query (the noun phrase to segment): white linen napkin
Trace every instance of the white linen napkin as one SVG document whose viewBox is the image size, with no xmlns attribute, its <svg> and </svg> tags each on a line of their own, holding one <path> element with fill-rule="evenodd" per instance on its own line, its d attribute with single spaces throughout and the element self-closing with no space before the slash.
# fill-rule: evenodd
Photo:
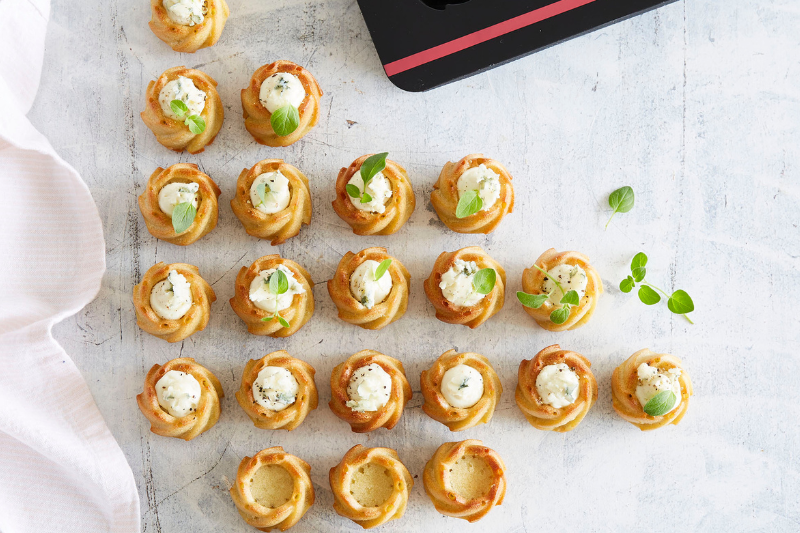
<svg viewBox="0 0 800 533">
<path fill-rule="evenodd" d="M 81 532 L 133 533 L 139 531 L 139 499 L 131 469 L 94 403 L 87 386 L 73 362 L 51 335 L 52 325 L 77 312 L 97 295 L 105 267 L 105 251 L 101 221 L 88 189 L 75 170 L 62 160 L 25 116 L 33 102 L 39 84 L 50 0 L 0 0 L 0 203 L 0 533 Z"/>
</svg>

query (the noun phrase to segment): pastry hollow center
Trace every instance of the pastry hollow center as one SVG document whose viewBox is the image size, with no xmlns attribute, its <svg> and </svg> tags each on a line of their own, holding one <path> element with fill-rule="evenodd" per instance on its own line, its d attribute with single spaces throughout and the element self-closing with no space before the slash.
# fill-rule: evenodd
<svg viewBox="0 0 800 533">
<path fill-rule="evenodd" d="M 489 491 L 494 481 L 494 477 L 491 470 L 484 460 L 476 456 L 465 455 L 458 459 L 452 466 L 449 471 L 450 485 L 454 492 L 465 499 L 470 500 L 482 497 Z"/>
<path fill-rule="evenodd" d="M 259 468 L 251 480 L 250 487 L 253 497 L 260 505 L 270 508 L 277 508 L 289 501 L 292 495 L 294 488 L 294 481 L 290 473 L 283 467 L 279 465 L 264 465 Z"/>
<path fill-rule="evenodd" d="M 392 478 L 389 471 L 384 467 L 375 463 L 368 463 L 359 467 L 357 471 L 352 475 L 350 487 L 350 492 L 359 504 L 365 507 L 376 507 L 381 505 L 390 497 L 394 490 Z"/>
</svg>

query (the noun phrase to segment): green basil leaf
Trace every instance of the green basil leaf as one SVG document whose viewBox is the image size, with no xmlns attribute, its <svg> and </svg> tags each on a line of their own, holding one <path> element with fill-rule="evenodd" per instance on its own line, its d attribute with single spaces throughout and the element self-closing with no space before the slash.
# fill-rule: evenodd
<svg viewBox="0 0 800 533">
<path fill-rule="evenodd" d="M 197 212 L 196 208 L 190 202 L 183 202 L 176 205 L 172 214 L 172 223 L 176 234 L 181 234 L 189 228 L 195 219 Z"/>
<path fill-rule="evenodd" d="M 548 300 L 549 296 L 548 294 L 528 294 L 522 291 L 518 291 L 516 295 L 521 304 L 526 307 L 536 309 L 541 307 L 544 302 Z"/>
<path fill-rule="evenodd" d="M 660 295 L 654 290 L 650 287 L 646 285 L 641 285 L 637 294 L 642 302 L 647 305 L 653 305 L 659 302 L 661 299 Z"/>
<path fill-rule="evenodd" d="M 694 305 L 690 296 L 684 290 L 675 290 L 668 300 L 668 307 L 674 314 L 685 314 L 694 311 Z"/>
<path fill-rule="evenodd" d="M 485 295 L 490 293 L 493 289 L 496 283 L 496 273 L 494 269 L 490 268 L 484 268 L 475 273 L 472 284 L 474 289 L 479 293 Z"/>
<path fill-rule="evenodd" d="M 265 183 L 259 183 L 256 187 L 256 191 L 261 202 L 259 205 L 266 203 L 266 193 L 271 192 L 268 185 Z"/>
<path fill-rule="evenodd" d="M 369 194 L 365 192 L 361 197 L 360 203 L 362 203 L 362 204 L 371 202 L 373 199 Z"/>
<path fill-rule="evenodd" d="M 269 282 L 269 290 L 272 294 L 279 295 L 284 294 L 288 289 L 288 280 L 285 274 L 282 270 L 278 269 L 270 275 Z"/>
<path fill-rule="evenodd" d="M 483 202 L 479 195 L 478 191 L 472 190 L 468 190 L 461 194 L 456 209 L 456 218 L 464 218 L 480 211 L 483 206 Z"/>
<path fill-rule="evenodd" d="M 384 169 L 386 165 L 386 157 L 388 156 L 388 152 L 382 152 L 384 153 L 375 154 L 367 158 L 362 164 L 360 168 L 360 173 L 363 181 L 366 186 L 372 178 Z"/>
<path fill-rule="evenodd" d="M 351 184 L 347 184 L 346 187 L 346 191 L 349 196 L 353 198 L 360 198 L 361 196 L 361 192 L 359 188 L 355 185 Z"/>
<path fill-rule="evenodd" d="M 568 304 L 561 307 L 552 311 L 550 315 L 550 320 L 555 324 L 559 325 L 564 323 L 570 317 L 571 308 Z"/>
<path fill-rule="evenodd" d="M 646 266 L 648 258 L 643 252 L 638 252 L 633 258 L 631 262 L 631 271 L 638 268 L 642 268 Z"/>
<path fill-rule="evenodd" d="M 270 122 L 273 130 L 279 136 L 287 136 L 294 132 L 299 125 L 299 112 L 297 108 L 289 104 L 288 104 L 279 108 L 273 112 L 270 118 Z"/>
<path fill-rule="evenodd" d="M 285 328 L 289 328 L 290 326 L 289 322 L 284 319 L 283 317 L 279 316 L 277 317 L 281 325 Z"/>
<path fill-rule="evenodd" d="M 578 294 L 575 290 L 570 290 L 563 296 L 560 302 L 562 304 L 575 305 L 579 305 L 580 301 L 580 298 Z"/>
<path fill-rule="evenodd" d="M 189 111 L 188 106 L 181 100 L 175 99 L 170 102 L 170 107 L 173 113 L 175 113 L 179 118 L 183 118 Z"/>
<path fill-rule="evenodd" d="M 188 125 L 189 129 L 193 134 L 197 135 L 201 134 L 205 130 L 206 126 L 205 120 L 199 115 L 191 115 L 186 119 L 185 124 Z"/>
<path fill-rule="evenodd" d="M 609 197 L 609 205 L 615 212 L 626 213 L 632 209 L 634 205 L 634 190 L 629 186 L 625 186 L 613 191 Z"/>
<path fill-rule="evenodd" d="M 261 321 L 268 322 L 274 319 L 276 317 L 272 316 L 268 316 L 270 317 L 265 317 L 261 319 Z"/>
<path fill-rule="evenodd" d="M 648 401 L 643 408 L 644 412 L 651 416 L 661 416 L 669 412 L 674 406 L 677 400 L 676 396 L 673 391 L 668 390 L 664 391 L 661 391 Z"/>
<path fill-rule="evenodd" d="M 627 278 L 621 281 L 619 287 L 622 292 L 627 293 L 631 292 L 635 285 L 634 280 L 630 275 Z"/>
<path fill-rule="evenodd" d="M 391 265 L 392 261 L 391 259 L 384 259 L 379 265 L 375 271 L 374 280 L 379 281 L 386 272 L 390 265 Z"/>
<path fill-rule="evenodd" d="M 646 273 L 646 269 L 643 267 L 632 268 L 632 275 L 633 279 L 637 282 L 641 282 L 645 277 Z"/>
</svg>

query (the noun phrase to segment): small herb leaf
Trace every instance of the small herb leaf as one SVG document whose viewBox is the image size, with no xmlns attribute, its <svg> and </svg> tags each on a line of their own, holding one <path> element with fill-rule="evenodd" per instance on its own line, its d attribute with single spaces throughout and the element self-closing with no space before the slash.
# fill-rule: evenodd
<svg viewBox="0 0 800 533">
<path fill-rule="evenodd" d="M 378 266 L 375 271 L 374 280 L 379 281 L 387 271 L 392 262 L 392 259 L 384 259 Z"/>
<path fill-rule="evenodd" d="M 631 262 L 631 269 L 632 271 L 636 269 L 645 267 L 648 261 L 648 257 L 642 252 L 638 252 L 633 258 Z"/>
<path fill-rule="evenodd" d="M 646 285 L 643 285 L 639 287 L 638 295 L 640 299 L 644 304 L 649 305 L 653 305 L 657 303 L 661 300 L 661 296 L 654 290 L 650 287 Z"/>
<path fill-rule="evenodd" d="M 670 297 L 667 302 L 669 310 L 676 314 L 685 314 L 694 311 L 694 305 L 690 296 L 684 290 L 676 290 Z"/>
<path fill-rule="evenodd" d="M 170 102 L 170 108 L 179 118 L 183 118 L 189 111 L 188 106 L 181 100 L 175 99 Z"/>
<path fill-rule="evenodd" d="M 277 317 L 282 327 L 283 326 L 285 328 L 289 328 L 290 326 L 289 322 L 282 317 L 280 316 Z"/>
<path fill-rule="evenodd" d="M 196 208 L 189 202 L 183 202 L 176 205 L 172 214 L 172 223 L 176 234 L 180 234 L 187 230 L 190 227 L 194 220 L 197 212 Z"/>
<path fill-rule="evenodd" d="M 279 108 L 271 115 L 270 120 L 272 128 L 278 136 L 287 136 L 294 132 L 299 125 L 299 112 L 297 108 L 292 105 L 288 104 Z"/>
<path fill-rule="evenodd" d="M 549 296 L 548 294 L 528 294 L 522 291 L 518 291 L 516 295 L 521 304 L 526 307 L 535 309 L 539 308 L 548 300 Z"/>
<path fill-rule="evenodd" d="M 276 317 L 272 316 L 268 316 L 261 319 L 261 321 L 268 322 L 274 319 Z"/>
<path fill-rule="evenodd" d="M 570 305 L 566 305 L 552 311 L 550 315 L 550 320 L 555 324 L 559 325 L 564 323 L 569 317 L 571 310 Z"/>
<path fill-rule="evenodd" d="M 461 194 L 456 209 L 456 218 L 464 218 L 480 211 L 483 206 L 483 202 L 478 193 L 478 191 L 472 190 L 468 190 Z"/>
<path fill-rule="evenodd" d="M 185 124 L 188 125 L 189 129 L 193 134 L 197 135 L 201 134 L 205 130 L 206 126 L 205 120 L 199 115 L 191 115 L 186 119 Z"/>
<path fill-rule="evenodd" d="M 375 154 L 367 158 L 362 164 L 360 169 L 360 173 L 365 185 L 368 184 L 371 179 L 385 168 L 386 164 L 386 157 L 388 156 L 388 152 L 382 152 L 384 153 Z"/>
<path fill-rule="evenodd" d="M 579 305 L 580 301 L 580 298 L 578 294 L 575 290 L 570 290 L 563 296 L 560 302 L 561 304 L 574 305 Z"/>
<path fill-rule="evenodd" d="M 666 390 L 660 392 L 648 401 L 643 408 L 645 413 L 651 416 L 661 416 L 669 412 L 674 406 L 677 400 L 676 396 L 673 391 Z"/>
<path fill-rule="evenodd" d="M 627 278 L 621 281 L 619 287 L 622 292 L 627 293 L 631 292 L 635 285 L 634 280 L 630 275 Z"/>
<path fill-rule="evenodd" d="M 609 197 L 609 206 L 614 210 L 606 225 L 606 229 L 616 213 L 627 213 L 634 207 L 634 192 L 632 188 L 628 186 L 625 186 L 613 191 Z"/>
<path fill-rule="evenodd" d="M 266 193 L 271 192 L 268 185 L 265 183 L 259 183 L 256 187 L 256 191 L 261 202 L 259 205 L 266 203 Z"/>
<path fill-rule="evenodd" d="M 270 275 L 269 280 L 269 290 L 272 294 L 279 295 L 284 294 L 288 289 L 288 280 L 284 272 L 278 269 Z"/>
<path fill-rule="evenodd" d="M 374 199 L 369 194 L 365 192 L 361 197 L 360 203 L 362 203 L 362 204 L 371 202 Z"/>
<path fill-rule="evenodd" d="M 346 186 L 346 190 L 348 195 L 353 198 L 360 198 L 361 196 L 361 192 L 359 188 L 355 185 L 353 184 L 347 184 Z"/>
<path fill-rule="evenodd" d="M 639 267 L 632 269 L 632 275 L 633 279 L 637 282 L 641 282 L 645 277 L 646 273 L 646 269 L 643 267 Z"/>
<path fill-rule="evenodd" d="M 473 280 L 473 287 L 479 294 L 489 294 L 494 288 L 496 281 L 496 273 L 494 269 L 490 268 L 484 268 L 475 273 Z"/>
</svg>

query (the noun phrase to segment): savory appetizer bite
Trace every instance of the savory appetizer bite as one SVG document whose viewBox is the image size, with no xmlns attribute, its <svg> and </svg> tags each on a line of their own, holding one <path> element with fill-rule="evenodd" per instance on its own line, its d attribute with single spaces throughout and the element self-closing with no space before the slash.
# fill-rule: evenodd
<svg viewBox="0 0 800 533">
<path fill-rule="evenodd" d="M 248 524 L 262 531 L 277 529 L 285 531 L 297 523 L 313 504 L 315 500 L 315 494 L 310 476 L 311 466 L 301 459 L 285 452 L 281 446 L 275 446 L 260 451 L 252 457 L 244 457 L 239 466 L 234 484 L 230 489 L 230 493 L 239 513 Z"/>
<path fill-rule="evenodd" d="M 596 380 L 591 370 L 591 363 L 581 354 L 563 349 L 556 344 L 544 348 L 530 360 L 524 360 L 519 364 L 518 381 L 515 397 L 518 406 L 532 426 L 538 429 L 565 432 L 572 430 L 579 424 L 597 399 L 598 389 Z"/>
<path fill-rule="evenodd" d="M 313 75 L 302 67 L 290 61 L 280 60 L 261 67 L 255 71 L 247 88 L 241 91 L 241 98 L 246 129 L 258 143 L 273 147 L 282 147 L 289 146 L 303 137 L 317 124 L 319 118 L 320 100 L 323 93 Z"/>
<path fill-rule="evenodd" d="M 589 257 L 575 251 L 559 252 L 551 248 L 542 254 L 530 268 L 524 270 L 522 280 L 523 291 L 517 292 L 517 297 L 526 311 L 540 327 L 550 331 L 562 331 L 575 329 L 587 323 L 593 314 L 599 298 L 603 291 L 602 281 L 598 273 L 589 263 Z"/>
<path fill-rule="evenodd" d="M 420 382 L 425 402 L 422 407 L 423 411 L 435 420 L 445 425 L 452 431 L 461 431 L 490 421 L 503 390 L 500 380 L 487 358 L 479 354 L 470 352 L 458 353 L 453 348 L 440 356 L 430 369 L 422 372 Z"/>
<path fill-rule="evenodd" d="M 613 408 L 621 417 L 642 430 L 650 430 L 659 428 L 668 424 L 678 424 L 687 411 L 690 397 L 694 392 L 688 373 L 683 369 L 681 359 L 669 354 L 658 354 L 646 348 L 636 352 L 614 370 L 612 377 L 612 394 Z"/>
<path fill-rule="evenodd" d="M 217 82 L 202 71 L 181 66 L 168 69 L 156 80 L 149 83 L 146 93 L 146 108 L 141 114 L 142 120 L 154 134 L 158 142 L 169 149 L 179 152 L 186 150 L 193 154 L 200 153 L 213 142 L 221 127 L 224 117 L 222 102 L 216 89 Z"/>
<path fill-rule="evenodd" d="M 332 279 L 327 282 L 328 291 L 339 312 L 339 319 L 366 329 L 375 330 L 383 328 L 403 316 L 407 309 L 410 279 L 410 274 L 401 262 L 388 254 L 386 248 L 372 247 L 363 250 L 356 254 L 349 252 L 343 257 Z"/>
<path fill-rule="evenodd" d="M 340 515 L 353 521 L 365 529 L 376 527 L 403 516 L 406 508 L 410 491 L 414 483 L 408 470 L 399 459 L 396 451 L 389 448 L 366 448 L 361 445 L 356 445 L 347 452 L 340 463 L 330 470 L 329 479 L 334 498 L 334 509 Z"/>
<path fill-rule="evenodd" d="M 213 46 L 219 40 L 229 14 L 229 8 L 224 0 L 151 0 L 152 19 L 149 23 L 150 28 L 156 36 L 177 52 L 193 53 L 202 48 Z"/>
<path fill-rule="evenodd" d="M 243 169 L 238 178 L 235 197 L 231 202 L 232 210 L 244 227 L 248 234 L 263 239 L 271 240 L 271 245 L 276 246 L 297 235 L 303 224 L 310 225 L 312 213 L 312 204 L 308 180 L 305 175 L 295 167 L 286 163 L 281 159 L 267 159 L 259 162 L 250 169 Z"/>
<path fill-rule="evenodd" d="M 405 169 L 393 161 L 387 159 L 388 152 L 359 157 L 347 168 L 341 168 L 335 184 L 336 199 L 332 203 L 334 210 L 340 218 L 350 225 L 356 235 L 389 235 L 394 233 L 404 225 L 415 209 L 415 196 Z"/>
<path fill-rule="evenodd" d="M 182 263 L 166 264 L 161 262 L 148 269 L 141 282 L 133 287 L 133 299 L 138 325 L 143 331 L 172 343 L 181 341 L 206 327 L 210 317 L 210 306 L 216 299 L 213 289 L 200 275 L 197 266 Z"/>
<path fill-rule="evenodd" d="M 220 411 L 220 400 L 224 395 L 220 382 L 214 374 L 191 358 L 178 358 L 161 365 L 156 364 L 150 370 L 145 379 L 143 392 L 136 396 L 140 410 L 151 423 L 151 431 L 158 435 L 190 440 L 214 426 L 219 419 Z"/>
<path fill-rule="evenodd" d="M 485 157 L 481 154 L 472 154 L 466 156 L 456 163 L 449 162 L 445 164 L 431 194 L 431 202 L 442 222 L 451 230 L 461 233 L 479 233 L 488 234 L 498 226 L 504 216 L 513 211 L 514 199 L 514 190 L 511 182 L 512 177 L 501 163 Z"/>
<path fill-rule="evenodd" d="M 352 431 L 358 433 L 366 433 L 381 427 L 392 429 L 398 422 L 405 406 L 411 398 L 412 392 L 401 362 L 374 350 L 362 350 L 334 368 L 331 375 L 331 398 L 329 405 L 335 415 L 350 424 Z"/>
<path fill-rule="evenodd" d="M 424 283 L 425 293 L 436 310 L 436 318 L 444 322 L 464 325 L 474 329 L 486 321 L 503 307 L 504 302 L 506 275 L 504 269 L 481 248 L 474 246 L 461 249 L 454 252 L 444 252 L 437 258 L 430 276 Z"/>
<path fill-rule="evenodd" d="M 247 325 L 249 332 L 256 335 L 267 335 L 273 337 L 287 337 L 295 333 L 310 319 L 314 312 L 313 282 L 308 272 L 296 262 L 282 258 L 277 254 L 260 257 L 249 267 L 242 267 L 236 279 L 234 297 L 230 299 L 230 304 L 234 311 Z"/>
<path fill-rule="evenodd" d="M 465 519 L 470 522 L 474 522 L 482 518 L 496 505 L 502 504 L 506 490 L 505 465 L 496 451 L 482 445 L 480 440 L 471 439 L 458 442 L 450 442 L 442 444 L 425 466 L 423 480 L 425 490 L 438 512 L 447 516 Z"/>
<path fill-rule="evenodd" d="M 216 183 L 207 175 L 199 170 L 196 164 L 179 163 L 165 169 L 158 167 L 150 177 L 143 192 L 138 199 L 138 204 L 149 232 L 156 238 L 178 245 L 185 246 L 193 243 L 213 230 L 216 226 L 218 218 L 218 198 L 221 192 Z"/>
</svg>

